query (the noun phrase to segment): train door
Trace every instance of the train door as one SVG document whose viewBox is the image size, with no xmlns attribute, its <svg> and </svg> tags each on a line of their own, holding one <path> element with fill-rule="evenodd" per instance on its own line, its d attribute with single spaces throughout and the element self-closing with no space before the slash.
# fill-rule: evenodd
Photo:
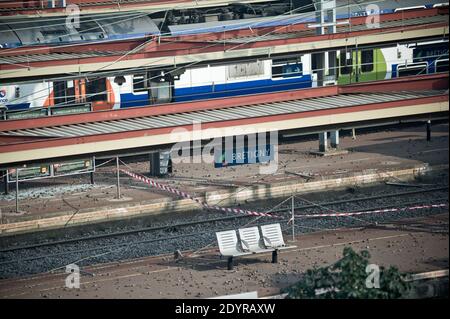
<svg viewBox="0 0 450 319">
<path fill-rule="evenodd" d="M 53 84 L 53 105 L 58 106 L 65 106 L 80 103 L 90 102 L 93 110 L 105 110 L 112 109 L 115 102 L 114 97 L 114 93 L 110 83 L 106 78 L 98 78 L 94 79 L 79 79 L 67 81 L 55 81 Z"/>
<path fill-rule="evenodd" d="M 172 98 L 172 92 L 173 84 L 172 86 L 170 82 L 151 82 L 151 96 L 150 100 L 151 104 L 156 104 L 167 103 L 171 102 Z"/>
<path fill-rule="evenodd" d="M 122 107 L 144 106 L 149 104 L 149 89 L 148 85 L 149 81 L 147 72 L 142 74 L 136 74 L 132 76 L 133 80 L 132 86 L 133 92 L 132 96 L 127 96 L 127 101 L 122 101 Z"/>
<path fill-rule="evenodd" d="M 358 58 L 357 70 L 358 74 L 358 81 L 361 82 L 383 80 L 386 78 L 387 70 L 387 64 L 385 56 L 383 54 L 381 49 L 363 49 L 358 52 L 359 55 Z"/>
<path fill-rule="evenodd" d="M 341 50 L 338 57 L 338 84 L 345 84 L 370 81 L 381 80 L 385 79 L 387 70 L 386 60 L 381 49 L 361 49 L 357 50 L 353 50 L 349 51 Z"/>
<path fill-rule="evenodd" d="M 57 81 L 53 82 L 53 97 L 54 105 L 57 106 L 62 106 L 75 103 L 75 89 L 74 82 L 75 81 L 72 80 L 68 81 Z"/>
<path fill-rule="evenodd" d="M 167 103 L 171 102 L 174 94 L 174 77 L 169 73 L 165 73 L 164 71 L 160 71 L 156 73 L 150 72 L 150 104 L 156 104 Z"/>
<path fill-rule="evenodd" d="M 108 78 L 92 78 L 90 79 L 84 79 L 80 80 L 81 84 L 81 96 L 84 97 L 86 102 L 90 102 L 94 111 L 99 110 L 108 110 L 112 109 L 115 103 L 115 98 L 114 91 L 110 82 Z"/>
<path fill-rule="evenodd" d="M 339 68 L 338 79 L 338 84 L 345 84 L 352 83 L 354 75 L 354 60 L 353 53 L 351 50 L 347 51 L 342 49 L 339 53 L 338 64 Z"/>
</svg>

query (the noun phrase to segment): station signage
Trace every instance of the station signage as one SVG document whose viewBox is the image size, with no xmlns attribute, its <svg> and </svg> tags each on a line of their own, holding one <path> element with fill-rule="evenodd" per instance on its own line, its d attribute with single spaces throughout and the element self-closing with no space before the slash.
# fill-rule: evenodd
<svg viewBox="0 0 450 319">
<path fill-rule="evenodd" d="M 262 146 L 258 145 L 251 147 L 245 147 L 233 149 L 231 150 L 229 149 L 222 152 L 214 152 L 215 161 L 214 165 L 216 169 L 217 168 L 240 165 L 262 163 L 266 163 L 274 159 L 274 146 L 270 144 L 266 144 Z"/>
<path fill-rule="evenodd" d="M 38 108 L 34 109 L 35 108 L 31 108 L 27 110 L 13 111 L 6 111 L 6 119 L 9 120 L 13 120 L 24 119 L 33 118 L 44 117 L 48 115 L 47 109 L 42 108 Z"/>
<path fill-rule="evenodd" d="M 60 162 L 61 163 L 42 164 L 29 166 L 25 166 L 17 168 L 12 168 L 8 169 L 8 173 L 7 178 L 9 183 L 16 182 L 17 176 L 18 173 L 18 181 L 34 180 L 52 177 L 56 177 L 80 174 L 95 172 L 95 165 L 94 158 L 88 158 L 88 159 Z"/>
<path fill-rule="evenodd" d="M 9 120 L 13 120 L 34 118 L 50 116 L 57 115 L 62 115 L 83 113 L 92 111 L 92 107 L 91 103 L 82 103 L 78 104 L 74 104 L 63 106 L 54 106 L 42 108 L 31 108 L 23 110 L 6 110 L 3 115 L 4 119 Z"/>
<path fill-rule="evenodd" d="M 79 104 L 74 104 L 65 106 L 57 107 L 50 107 L 50 111 L 51 115 L 58 115 L 75 114 L 88 112 L 92 111 L 92 108 L 91 103 L 81 103 Z"/>
<path fill-rule="evenodd" d="M 8 182 L 15 182 L 17 178 L 17 173 L 18 175 L 18 180 L 20 181 L 36 179 L 48 177 L 51 175 L 51 170 L 50 165 L 38 165 L 40 166 L 22 167 L 18 169 L 14 168 L 12 169 L 8 169 Z"/>
</svg>

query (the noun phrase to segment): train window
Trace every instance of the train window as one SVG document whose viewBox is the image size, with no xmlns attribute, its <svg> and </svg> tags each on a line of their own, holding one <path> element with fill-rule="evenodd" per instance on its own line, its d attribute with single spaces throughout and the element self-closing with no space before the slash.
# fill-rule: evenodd
<svg viewBox="0 0 450 319">
<path fill-rule="evenodd" d="M 89 102 L 102 101 L 106 101 L 107 99 L 106 83 L 106 79 L 104 78 L 101 78 L 97 79 L 92 79 L 86 82 L 86 89 L 87 101 Z"/>
<path fill-rule="evenodd" d="M 295 64 L 274 65 L 272 67 L 272 78 L 285 78 L 290 77 L 301 76 L 302 74 L 302 63 L 293 63 Z"/>
<path fill-rule="evenodd" d="M 302 63 L 297 63 L 293 64 L 289 64 L 285 66 L 284 65 L 283 72 L 285 75 L 285 77 L 301 76 L 302 74 Z"/>
<path fill-rule="evenodd" d="M 273 65 L 272 68 L 272 78 L 279 78 L 283 77 L 283 65 Z"/>
<path fill-rule="evenodd" d="M 136 92 L 142 91 L 146 91 L 147 90 L 145 81 L 146 83 L 145 76 L 143 75 L 134 75 L 133 78 L 133 90 Z"/>
<path fill-rule="evenodd" d="M 73 81 L 55 81 L 53 84 L 54 101 L 55 105 L 58 105 L 75 103 L 75 94 L 74 85 Z"/>
<path fill-rule="evenodd" d="M 54 100 L 54 104 L 56 105 L 65 104 L 66 102 L 66 98 L 67 82 L 65 81 L 55 81 L 53 84 Z"/>
<path fill-rule="evenodd" d="M 372 50 L 363 50 L 361 53 L 361 68 L 362 72 L 369 72 L 373 71 L 374 55 L 374 51 Z"/>
<path fill-rule="evenodd" d="M 448 72 L 449 70 L 449 60 L 447 59 L 443 60 L 437 60 L 435 65 L 436 69 L 436 72 Z"/>
<path fill-rule="evenodd" d="M 398 77 L 408 76 L 415 75 L 420 75 L 427 74 L 427 63 L 420 63 L 418 64 L 400 65 L 397 67 Z"/>
<path fill-rule="evenodd" d="M 347 59 L 346 54 L 346 52 L 341 52 L 340 57 L 340 73 L 344 75 L 346 74 L 350 74 L 352 72 L 353 66 L 352 58 Z"/>
<path fill-rule="evenodd" d="M 74 82 L 72 81 L 67 81 L 66 92 L 66 103 L 71 104 L 75 103 L 75 93 Z"/>
</svg>

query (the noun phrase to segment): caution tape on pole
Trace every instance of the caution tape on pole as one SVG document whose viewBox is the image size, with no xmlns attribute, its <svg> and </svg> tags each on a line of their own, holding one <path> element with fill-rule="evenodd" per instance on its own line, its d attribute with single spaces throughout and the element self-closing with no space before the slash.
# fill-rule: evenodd
<svg viewBox="0 0 450 319">
<path fill-rule="evenodd" d="M 275 218 L 284 219 L 284 217 L 275 215 L 268 213 L 254 211 L 237 208 L 232 208 L 222 207 L 215 205 L 210 205 L 207 203 L 202 201 L 198 198 L 196 198 L 189 194 L 166 185 L 157 182 L 149 178 L 131 172 L 123 169 L 120 169 L 122 172 L 135 179 L 159 189 L 175 194 L 184 198 L 192 200 L 206 208 L 220 211 L 229 213 L 244 214 L 253 216 L 264 217 L 270 217 Z"/>
<path fill-rule="evenodd" d="M 439 208 L 446 207 L 449 205 L 447 204 L 431 204 L 429 205 L 412 206 L 410 207 L 396 208 L 376 210 L 369 211 L 351 212 L 347 213 L 343 212 L 343 213 L 320 214 L 309 214 L 295 215 L 295 217 L 303 218 L 304 217 L 312 218 L 321 217 L 337 217 L 348 216 L 368 214 L 381 213 L 386 213 L 404 211 L 410 211 L 422 209 L 433 208 Z"/>
</svg>

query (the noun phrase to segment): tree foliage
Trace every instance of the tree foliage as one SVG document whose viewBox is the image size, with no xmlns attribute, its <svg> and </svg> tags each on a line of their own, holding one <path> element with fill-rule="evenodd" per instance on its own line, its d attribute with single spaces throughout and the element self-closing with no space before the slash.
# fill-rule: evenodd
<svg viewBox="0 0 450 319">
<path fill-rule="evenodd" d="M 331 266 L 309 269 L 302 280 L 283 291 L 288 293 L 288 298 L 294 299 L 301 298 L 342 299 L 385 299 L 400 298 L 406 294 L 411 286 L 404 280 L 404 276 L 399 272 L 397 268 L 392 266 L 387 269 L 383 267 L 379 267 L 379 288 L 373 287 L 371 288 L 366 285 L 366 280 L 370 273 L 366 272 L 366 268 L 369 264 L 370 255 L 368 251 L 355 252 L 351 247 L 345 247 L 343 253 L 343 257 Z"/>
</svg>

